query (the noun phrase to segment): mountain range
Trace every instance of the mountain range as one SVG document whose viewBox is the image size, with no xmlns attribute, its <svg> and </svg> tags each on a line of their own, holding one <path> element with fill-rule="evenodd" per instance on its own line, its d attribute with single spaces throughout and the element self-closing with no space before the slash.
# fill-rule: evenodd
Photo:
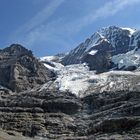
<svg viewBox="0 0 140 140">
<path fill-rule="evenodd" d="M 13 44 L 4 49 L 0 50 L 0 140 L 23 140 L 28 139 L 41 140 L 49 140 L 53 139 L 58 140 L 140 140 L 140 31 L 135 29 L 118 27 L 114 26 L 108 26 L 110 27 L 103 28 L 94 33 L 91 37 L 66 54 L 59 54 L 52 56 L 45 56 L 40 58 L 36 58 L 31 51 L 18 44 Z"/>
</svg>

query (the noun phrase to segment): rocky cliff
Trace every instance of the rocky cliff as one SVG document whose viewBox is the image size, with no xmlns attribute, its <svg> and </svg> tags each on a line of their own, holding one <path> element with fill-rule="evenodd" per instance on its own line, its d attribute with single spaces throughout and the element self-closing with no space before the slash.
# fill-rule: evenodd
<svg viewBox="0 0 140 140">
<path fill-rule="evenodd" d="M 33 55 L 32 52 L 17 44 L 16 44 L 11 45 L 11 46 L 0 51 L 0 85 L 4 86 L 12 90 L 13 91 L 19 92 L 20 91 L 24 91 L 30 89 L 34 87 L 42 84 L 46 82 L 51 79 L 54 75 L 51 71 L 47 70 L 45 66 L 38 61 Z"/>
<path fill-rule="evenodd" d="M 139 104 L 140 96 L 140 92 L 135 91 L 135 92 L 124 91 L 112 92 L 114 91 L 98 93 L 91 94 L 83 98 L 79 98 L 72 94 L 67 92 L 52 91 L 46 90 L 40 91 L 34 90 L 36 91 L 24 92 L 19 93 L 21 94 L 7 95 L 2 95 L 0 101 L 0 126 L 4 131 L 13 136 L 17 136 L 17 131 L 21 136 L 32 137 L 36 139 L 42 138 L 47 139 L 73 140 L 94 140 L 92 139 L 101 140 L 113 140 L 123 140 L 132 139 L 136 140 L 140 139 L 140 102 Z"/>
</svg>

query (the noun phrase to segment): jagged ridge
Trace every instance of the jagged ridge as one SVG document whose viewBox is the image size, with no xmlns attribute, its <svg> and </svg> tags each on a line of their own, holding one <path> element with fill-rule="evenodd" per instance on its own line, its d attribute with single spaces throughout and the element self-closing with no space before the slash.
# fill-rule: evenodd
<svg viewBox="0 0 140 140">
<path fill-rule="evenodd" d="M 95 70 L 98 72 L 102 72 L 107 71 L 112 68 L 116 67 L 113 63 L 111 59 L 112 56 L 120 54 L 125 53 L 132 50 L 137 47 L 137 45 L 140 39 L 139 31 L 137 31 L 133 29 L 116 27 L 117 26 L 111 26 L 109 27 L 100 29 L 100 30 L 95 33 L 88 39 L 83 43 L 82 43 L 62 59 L 62 64 L 66 65 L 83 63 L 86 62 L 89 66 L 91 70 Z M 97 53 L 93 55 L 90 52 L 93 51 L 97 51 Z"/>
</svg>

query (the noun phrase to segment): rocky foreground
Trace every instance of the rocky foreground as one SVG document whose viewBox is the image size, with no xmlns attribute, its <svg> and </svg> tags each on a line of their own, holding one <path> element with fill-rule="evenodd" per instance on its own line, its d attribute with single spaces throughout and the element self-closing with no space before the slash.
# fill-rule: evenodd
<svg viewBox="0 0 140 140">
<path fill-rule="evenodd" d="M 125 91 L 113 92 L 107 92 L 92 94 L 83 98 L 79 98 L 74 95 L 70 93 L 66 93 L 55 91 L 42 90 L 44 91 L 29 91 L 17 93 L 11 95 L 5 94 L 1 94 L 0 105 L 0 125 L 2 130 L 13 136 L 18 134 L 14 132 L 18 132 L 24 136 L 37 138 L 42 137 L 48 139 L 73 140 L 90 140 L 97 139 L 101 140 L 112 139 L 120 140 L 133 139 L 137 140 L 140 139 L 140 92 L 129 92 Z"/>
</svg>

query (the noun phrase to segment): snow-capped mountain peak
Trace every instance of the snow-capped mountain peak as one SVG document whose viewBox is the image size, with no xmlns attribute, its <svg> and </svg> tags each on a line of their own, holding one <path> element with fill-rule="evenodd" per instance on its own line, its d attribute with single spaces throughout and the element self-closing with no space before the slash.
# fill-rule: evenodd
<svg viewBox="0 0 140 140">
<path fill-rule="evenodd" d="M 139 75 L 140 64 L 140 31 L 130 28 L 125 28 L 113 26 L 108 26 L 110 27 L 103 28 L 94 33 L 90 38 L 86 39 L 86 41 L 82 43 L 63 57 L 55 56 L 47 56 L 40 59 L 48 69 L 52 71 L 57 75 L 55 80 L 53 82 L 53 88 L 59 89 L 61 91 L 67 91 L 72 93 L 79 97 L 85 96 L 92 91 L 96 93 L 111 90 L 116 91 L 124 88 L 124 83 L 126 82 L 124 77 L 128 76 L 135 76 Z M 49 84 L 44 84 L 40 90 L 45 89 L 43 88 L 48 88 Z M 129 84 L 125 84 L 125 89 L 129 88 Z M 131 79 L 127 80 L 131 82 Z"/>
<path fill-rule="evenodd" d="M 136 31 L 136 29 L 126 27 L 122 27 L 121 29 L 127 31 L 129 31 L 130 35 L 130 38 Z"/>
<path fill-rule="evenodd" d="M 100 54 L 101 55 L 105 56 L 104 55 L 103 53 L 106 53 L 106 55 L 110 54 L 111 56 L 126 53 L 132 50 L 136 47 L 138 40 L 140 40 L 140 34 L 137 30 L 129 28 L 123 28 L 115 26 L 111 26 L 103 28 L 102 28 L 96 32 L 89 38 L 67 54 L 62 60 L 62 63 L 65 65 L 73 64 L 77 64 L 85 62 L 86 59 L 92 50 L 96 50 L 99 51 L 95 54 L 99 54 L 100 57 L 101 58 Z M 95 60 L 94 61 L 93 60 L 91 65 L 91 61 L 89 62 L 89 61 L 85 63 L 89 63 L 90 66 L 95 64 L 93 63 Z M 98 58 L 95 59 L 97 60 Z"/>
</svg>

